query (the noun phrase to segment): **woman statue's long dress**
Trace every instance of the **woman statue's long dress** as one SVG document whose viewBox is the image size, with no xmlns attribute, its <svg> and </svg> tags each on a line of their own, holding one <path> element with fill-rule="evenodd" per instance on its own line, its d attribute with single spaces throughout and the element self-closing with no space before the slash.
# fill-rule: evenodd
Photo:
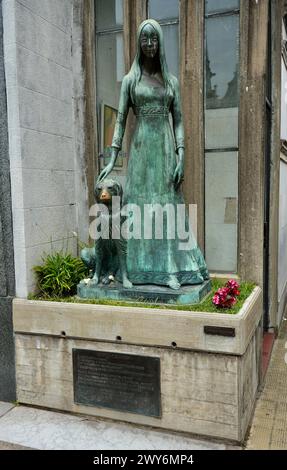
<svg viewBox="0 0 287 470">
<path fill-rule="evenodd" d="M 154 209 L 153 204 L 159 204 L 164 208 L 165 204 L 172 205 L 176 216 L 178 204 L 183 205 L 184 201 L 180 187 L 183 177 L 184 135 L 181 113 L 178 80 L 168 72 L 165 56 L 161 26 L 155 20 L 146 20 L 140 25 L 138 33 L 138 51 L 130 71 L 123 79 L 117 120 L 112 144 L 113 150 L 111 162 L 100 174 L 99 179 L 104 179 L 112 169 L 118 152 L 121 148 L 129 107 L 133 109 L 137 122 L 131 144 L 124 197 L 124 204 L 135 204 L 141 209 L 141 239 L 130 238 L 127 243 L 127 266 L 129 278 L 134 284 L 149 284 L 166 285 L 177 290 L 182 284 L 199 284 L 210 277 L 202 254 L 193 237 L 189 249 L 179 249 L 180 241 L 176 225 L 175 237 L 168 237 L 167 232 L 167 218 L 163 216 L 163 239 L 157 239 L 154 233 L 150 239 L 144 238 L 144 213 L 152 216 Z M 188 227 L 187 215 L 184 211 L 184 228 Z M 172 132 L 169 118 L 172 114 L 173 126 Z"/>
</svg>

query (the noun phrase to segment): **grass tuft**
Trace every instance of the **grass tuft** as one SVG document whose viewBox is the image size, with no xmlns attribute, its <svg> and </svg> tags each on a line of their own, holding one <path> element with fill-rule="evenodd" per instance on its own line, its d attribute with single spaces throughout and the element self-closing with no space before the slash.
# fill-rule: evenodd
<svg viewBox="0 0 287 470">
<path fill-rule="evenodd" d="M 143 301 L 121 301 L 105 299 L 81 299 L 75 296 L 66 297 L 56 296 L 48 296 L 36 294 L 30 294 L 28 297 L 29 300 L 40 300 L 44 301 L 67 302 L 80 304 L 105 305 L 131 307 L 154 308 L 170 309 L 184 311 L 219 313 L 232 314 L 237 314 L 245 301 L 249 296 L 255 287 L 255 283 L 244 282 L 240 283 L 240 294 L 237 299 L 237 303 L 230 309 L 222 308 L 217 308 L 212 302 L 212 298 L 216 291 L 226 283 L 226 280 L 212 279 L 212 290 L 199 304 L 185 305 L 150 303 Z"/>
</svg>

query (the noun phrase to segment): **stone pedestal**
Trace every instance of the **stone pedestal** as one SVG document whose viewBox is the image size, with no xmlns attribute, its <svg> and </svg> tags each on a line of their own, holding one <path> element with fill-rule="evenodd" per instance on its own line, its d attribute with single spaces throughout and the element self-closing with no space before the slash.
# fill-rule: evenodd
<svg viewBox="0 0 287 470">
<path fill-rule="evenodd" d="M 191 285 L 183 286 L 179 290 L 174 290 L 168 287 L 165 287 L 153 285 L 135 285 L 130 289 L 124 289 L 121 283 L 113 283 L 107 286 L 101 284 L 97 285 L 87 284 L 82 281 L 78 286 L 78 296 L 87 299 L 107 299 L 129 301 L 139 301 L 168 304 L 193 304 L 198 303 L 211 291 L 211 281 L 209 280 L 201 284 L 192 286 Z"/>
<path fill-rule="evenodd" d="M 21 403 L 84 414 L 176 431 L 242 442 L 252 414 L 261 375 L 262 315 L 262 291 L 257 287 L 246 301 L 238 314 L 195 312 L 167 309 L 30 301 L 18 299 L 14 300 L 14 323 L 16 350 L 17 399 Z"/>
</svg>

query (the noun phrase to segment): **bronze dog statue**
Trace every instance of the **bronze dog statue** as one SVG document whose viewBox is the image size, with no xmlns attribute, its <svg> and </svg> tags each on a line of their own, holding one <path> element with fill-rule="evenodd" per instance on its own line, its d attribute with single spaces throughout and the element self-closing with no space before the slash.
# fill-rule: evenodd
<svg viewBox="0 0 287 470">
<path fill-rule="evenodd" d="M 123 287 L 127 288 L 131 288 L 132 284 L 128 279 L 126 263 L 126 242 L 121 235 L 120 225 L 117 227 L 119 238 L 113 238 L 112 226 L 115 221 L 112 211 L 112 199 L 114 195 L 120 198 L 120 210 L 121 206 L 122 194 L 123 193 L 121 184 L 113 179 L 107 179 L 96 183 L 95 190 L 95 197 L 96 203 L 105 205 L 106 209 L 101 216 L 103 224 L 108 228 L 108 238 L 104 238 L 100 237 L 95 240 L 95 244 L 93 248 L 84 248 L 81 252 L 81 258 L 92 272 L 92 276 L 91 283 L 97 285 L 100 281 L 102 275 L 102 284 L 109 284 L 116 276 L 118 279 L 120 272 Z M 116 224 L 121 224 L 122 218 L 120 214 L 116 214 Z"/>
</svg>

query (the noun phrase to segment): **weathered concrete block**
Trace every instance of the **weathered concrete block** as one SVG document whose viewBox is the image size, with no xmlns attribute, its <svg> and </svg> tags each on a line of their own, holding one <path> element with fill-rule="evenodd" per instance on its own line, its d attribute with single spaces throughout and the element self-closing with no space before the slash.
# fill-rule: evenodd
<svg viewBox="0 0 287 470">
<path fill-rule="evenodd" d="M 74 171 L 42 170 L 23 170 L 23 174 L 24 208 L 43 207 L 50 207 L 60 205 L 66 205 L 75 204 Z"/>
<path fill-rule="evenodd" d="M 178 431 L 221 437 L 237 440 L 238 416 L 236 403 L 238 399 L 236 372 L 237 364 L 236 357 L 228 359 L 230 371 L 226 370 L 226 359 L 212 354 L 205 358 L 201 352 L 188 352 L 168 350 L 163 348 L 143 347 L 104 343 L 95 344 L 91 342 L 72 340 L 67 341 L 50 337 L 44 337 L 40 340 L 36 337 L 18 334 L 16 339 L 17 357 L 17 382 L 18 398 L 20 402 L 61 409 L 71 411 L 106 417 Z M 161 376 L 162 418 L 155 418 L 112 410 L 75 404 L 73 394 L 73 375 L 72 348 L 135 354 L 146 356 L 159 357 L 161 362 Z M 218 393 L 211 393 L 214 387 Z M 230 404 L 230 397 L 234 398 Z M 228 403 L 224 402 L 226 396 Z"/>
<path fill-rule="evenodd" d="M 75 128 L 73 98 L 74 81 L 80 80 L 83 87 L 82 63 L 74 58 L 72 71 L 72 47 L 73 11 L 74 3 L 70 0 L 44 0 L 40 2 L 32 0 L 3 0 L 3 5 L 5 28 L 5 69 L 7 80 L 7 90 L 10 163 L 11 169 L 11 179 L 16 267 L 16 292 L 18 296 L 26 296 L 32 285 L 32 266 L 40 261 L 40 255 L 49 248 L 49 240 L 57 238 L 57 249 L 71 244 L 73 253 L 76 252 L 75 243 L 66 232 L 72 230 L 77 232 L 76 197 L 75 180 L 82 182 L 85 170 L 84 151 L 75 153 Z M 81 206 L 86 210 L 86 187 L 83 183 L 84 190 L 78 191 Z M 82 40 L 82 25 L 76 24 L 81 33 L 76 39 L 80 45 Z M 76 158 L 81 160 L 74 173 Z M 36 246 L 34 253 L 26 248 Z M 43 211 L 33 209 L 45 206 Z M 49 208 L 56 206 L 55 212 Z M 60 217 L 63 223 L 60 228 Z"/>
<path fill-rule="evenodd" d="M 26 6 L 30 10 L 35 14 L 45 19 L 49 22 L 68 34 L 71 27 L 72 15 L 72 0 L 40 0 L 21 0 L 22 5 Z"/>
<path fill-rule="evenodd" d="M 14 301 L 14 326 L 16 338 L 17 376 L 17 394 L 19 402 L 125 421 L 179 431 L 227 439 L 241 442 L 244 438 L 255 400 L 260 378 L 261 359 L 260 350 L 261 339 L 262 295 L 260 288 L 256 288 L 239 313 L 234 315 L 143 308 L 28 301 L 18 299 Z M 77 404 L 74 399 L 73 349 L 81 349 L 129 354 L 160 358 L 161 416 L 156 418 L 139 414 L 120 411 L 110 408 Z M 204 326 L 217 326 L 234 329 L 234 335 L 229 337 L 218 334 L 207 335 Z"/>
<path fill-rule="evenodd" d="M 2 0 L 1 4 L 1 8 L 4 19 L 5 29 L 5 48 L 10 45 L 15 43 L 15 5 L 16 1 L 6 0 Z M 9 21 L 5 21 L 8 19 L 9 17 Z"/>
<path fill-rule="evenodd" d="M 22 129 L 21 131 L 22 153 L 22 164 L 24 169 L 58 170 L 62 170 L 66 171 L 74 169 L 74 155 L 73 140 L 71 137 L 67 137 L 39 132 L 34 130 Z"/>
<path fill-rule="evenodd" d="M 16 52 L 16 47 L 14 43 L 5 46 L 5 71 L 6 81 L 10 88 L 11 87 L 15 87 L 17 84 L 17 73 Z"/>
<path fill-rule="evenodd" d="M 66 68 L 65 68 L 46 58 L 25 49 L 18 45 L 17 50 L 17 67 L 21 72 L 18 77 L 18 85 L 28 89 L 57 99 L 71 104 L 72 98 L 72 72 Z"/>
<path fill-rule="evenodd" d="M 73 111 L 72 102 L 66 103 L 60 101 L 38 93 L 22 88 L 19 91 L 19 110 L 20 126 L 26 128 L 67 137 L 73 137 Z"/>
<path fill-rule="evenodd" d="M 72 232 L 76 230 L 76 205 L 66 205 L 64 206 L 47 207 L 33 208 L 24 210 L 24 215 L 26 230 L 26 247 L 32 247 L 41 244 L 46 244 L 72 237 Z"/>
<path fill-rule="evenodd" d="M 34 13 L 29 9 L 17 2 L 15 3 L 16 42 L 35 53 L 47 58 L 67 68 L 71 68 L 71 34 L 67 34 L 44 19 Z"/>
</svg>

